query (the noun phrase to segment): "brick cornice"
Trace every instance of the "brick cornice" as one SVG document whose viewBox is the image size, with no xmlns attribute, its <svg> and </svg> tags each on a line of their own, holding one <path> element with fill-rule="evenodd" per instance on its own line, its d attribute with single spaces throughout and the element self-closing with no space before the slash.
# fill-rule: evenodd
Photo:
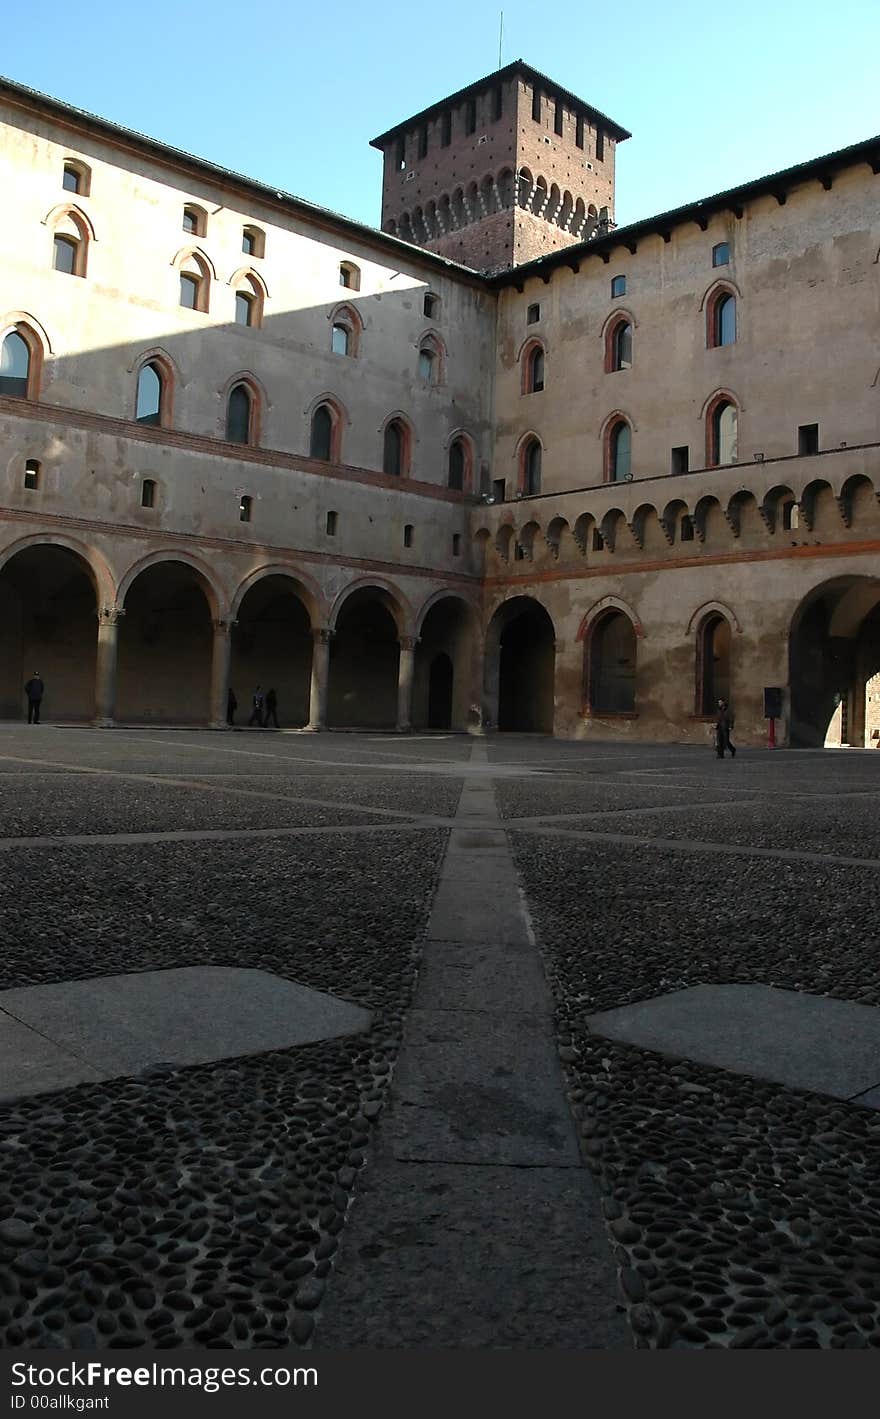
<svg viewBox="0 0 880 1419">
<path fill-rule="evenodd" d="M 340 555 L 253 541 L 197 535 L 129 524 L 102 522 L 56 514 L 38 514 L 27 511 L 0 507 L 0 525 L 22 523 L 51 535 L 53 530 L 78 531 L 92 535 L 117 536 L 154 543 L 171 548 L 178 546 L 193 550 L 244 553 L 252 557 L 256 554 L 280 562 L 288 559 L 293 563 L 348 567 L 385 576 L 408 577 L 438 581 L 448 584 L 471 588 L 480 585 L 480 577 L 422 566 L 402 566 L 396 562 Z"/>
<path fill-rule="evenodd" d="M 228 443 L 224 440 L 177 430 L 140 424 L 135 421 L 33 401 L 0 396 L 0 414 L 102 433 L 160 447 L 169 447 L 232 461 L 305 472 L 318 477 L 377 487 L 461 505 L 473 505 L 472 495 L 410 478 L 400 478 L 352 465 L 325 462 L 278 450 Z"/>
</svg>

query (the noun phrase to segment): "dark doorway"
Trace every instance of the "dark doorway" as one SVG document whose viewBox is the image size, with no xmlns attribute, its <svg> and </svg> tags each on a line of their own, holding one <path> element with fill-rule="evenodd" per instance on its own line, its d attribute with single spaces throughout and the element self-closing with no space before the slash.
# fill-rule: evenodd
<svg viewBox="0 0 880 1419">
<path fill-rule="evenodd" d="M 555 633 L 548 614 L 540 604 L 527 598 L 517 598 L 502 609 L 506 620 L 500 634 L 499 657 L 498 726 L 502 731 L 553 733 L 554 718 Z"/>
<path fill-rule="evenodd" d="M 842 576 L 824 584 L 807 595 L 793 618 L 790 639 L 791 744 L 796 747 L 820 747 L 825 744 L 848 744 L 859 748 L 873 742 L 875 700 L 869 684 L 880 670 L 880 579 Z"/>
<path fill-rule="evenodd" d="M 91 719 L 95 711 L 95 676 L 97 633 L 97 598 L 91 570 L 83 559 L 70 549 L 55 545 L 33 545 L 13 555 L 0 572 L 0 718 L 22 719 L 26 713 L 23 685 L 37 670 L 45 682 L 44 718 L 83 721 Z"/>
<path fill-rule="evenodd" d="M 397 626 L 383 591 L 364 588 L 353 593 L 340 610 L 330 653 L 328 722 L 333 727 L 395 728 L 397 719 L 399 652 Z"/>
<path fill-rule="evenodd" d="M 430 668 L 428 706 L 428 727 L 434 729 L 450 729 L 452 721 L 453 675 L 453 667 L 451 659 L 444 651 L 433 658 Z"/>
</svg>

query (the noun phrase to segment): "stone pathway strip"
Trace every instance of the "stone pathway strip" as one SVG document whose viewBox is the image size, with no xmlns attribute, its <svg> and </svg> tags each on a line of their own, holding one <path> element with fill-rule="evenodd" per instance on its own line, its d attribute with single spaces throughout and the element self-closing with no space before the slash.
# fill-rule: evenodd
<svg viewBox="0 0 880 1419">
<path fill-rule="evenodd" d="M 880 1009 L 874 1006 L 757 984 L 704 984 L 588 1016 L 589 1027 L 596 1034 L 660 1053 L 880 1109 Z"/>
<path fill-rule="evenodd" d="M 472 765 L 486 765 L 486 773 L 466 779 L 435 898 L 415 1000 L 369 1168 L 359 1184 L 315 1342 L 322 1348 L 452 1347 L 619 1348 L 630 1342 L 615 1296 L 615 1274 L 593 1182 L 581 1161 L 555 1043 L 550 995 L 522 901 L 517 875 L 497 813 L 484 744 L 473 745 Z"/>
<path fill-rule="evenodd" d="M 325 992 L 311 989 L 262 970 L 216 966 L 190 966 L 0 991 L 0 1103 L 89 1082 L 138 1075 L 159 1064 L 180 1067 L 257 1054 L 362 1032 L 370 1028 L 372 1012 Z"/>
</svg>

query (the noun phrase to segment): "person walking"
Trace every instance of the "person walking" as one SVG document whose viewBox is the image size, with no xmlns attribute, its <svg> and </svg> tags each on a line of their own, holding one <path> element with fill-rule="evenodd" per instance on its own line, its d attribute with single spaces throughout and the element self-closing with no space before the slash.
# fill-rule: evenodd
<svg viewBox="0 0 880 1419">
<path fill-rule="evenodd" d="M 262 727 L 263 723 L 264 695 L 261 685 L 257 684 L 252 699 L 252 713 L 248 723 L 250 727 L 255 726 Z"/>
<path fill-rule="evenodd" d="M 280 728 L 277 716 L 277 695 L 274 688 L 270 688 L 266 693 L 265 702 L 265 712 L 264 727 L 269 727 L 270 720 L 273 722 L 276 729 Z"/>
<path fill-rule="evenodd" d="M 715 722 L 715 744 L 717 757 L 724 759 L 725 748 L 729 750 L 732 759 L 737 751 L 731 741 L 730 735 L 734 724 L 734 719 L 725 700 L 719 699 Z"/>
<path fill-rule="evenodd" d="M 36 669 L 32 676 L 25 685 L 24 689 L 28 702 L 28 724 L 39 724 L 41 703 L 45 689 L 44 682 Z"/>
<path fill-rule="evenodd" d="M 235 715 L 238 705 L 236 696 L 232 687 L 228 688 L 226 721 L 229 727 L 234 727 Z"/>
</svg>

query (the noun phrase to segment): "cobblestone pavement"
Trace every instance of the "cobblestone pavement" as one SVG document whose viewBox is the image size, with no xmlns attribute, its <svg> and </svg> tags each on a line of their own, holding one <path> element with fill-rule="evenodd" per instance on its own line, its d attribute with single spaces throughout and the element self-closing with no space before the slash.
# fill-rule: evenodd
<svg viewBox="0 0 880 1419">
<path fill-rule="evenodd" d="M 467 738 L 67 730 L 0 726 L 0 989 L 195 963 L 258 967 L 370 1007 L 375 1023 L 367 1035 L 67 1090 L 0 1107 L 0 1334 L 7 1347 L 275 1347 L 340 1331 L 328 1282 L 340 1249 L 343 1274 L 350 1199 L 371 1187 L 371 1134 L 382 1111 L 416 982 L 450 827 L 471 765 Z M 577 745 L 501 735 L 488 741 L 488 767 L 550 985 L 558 1044 L 584 1160 L 602 1197 L 605 1243 L 618 1268 L 618 1304 L 639 1347 L 880 1347 L 880 1112 L 602 1040 L 585 1024 L 588 1014 L 694 984 L 751 981 L 880 1006 L 878 927 L 880 753 L 746 751 L 719 763 L 708 749 Z M 552 1321 L 552 1277 L 537 1266 L 524 1291 Z M 454 1316 L 458 1296 L 437 1292 L 436 1305 Z M 463 1316 L 461 1343 L 492 1345 L 491 1330 L 468 1340 Z M 585 1239 L 574 1229 L 568 1243 L 575 1259 Z"/>
</svg>

